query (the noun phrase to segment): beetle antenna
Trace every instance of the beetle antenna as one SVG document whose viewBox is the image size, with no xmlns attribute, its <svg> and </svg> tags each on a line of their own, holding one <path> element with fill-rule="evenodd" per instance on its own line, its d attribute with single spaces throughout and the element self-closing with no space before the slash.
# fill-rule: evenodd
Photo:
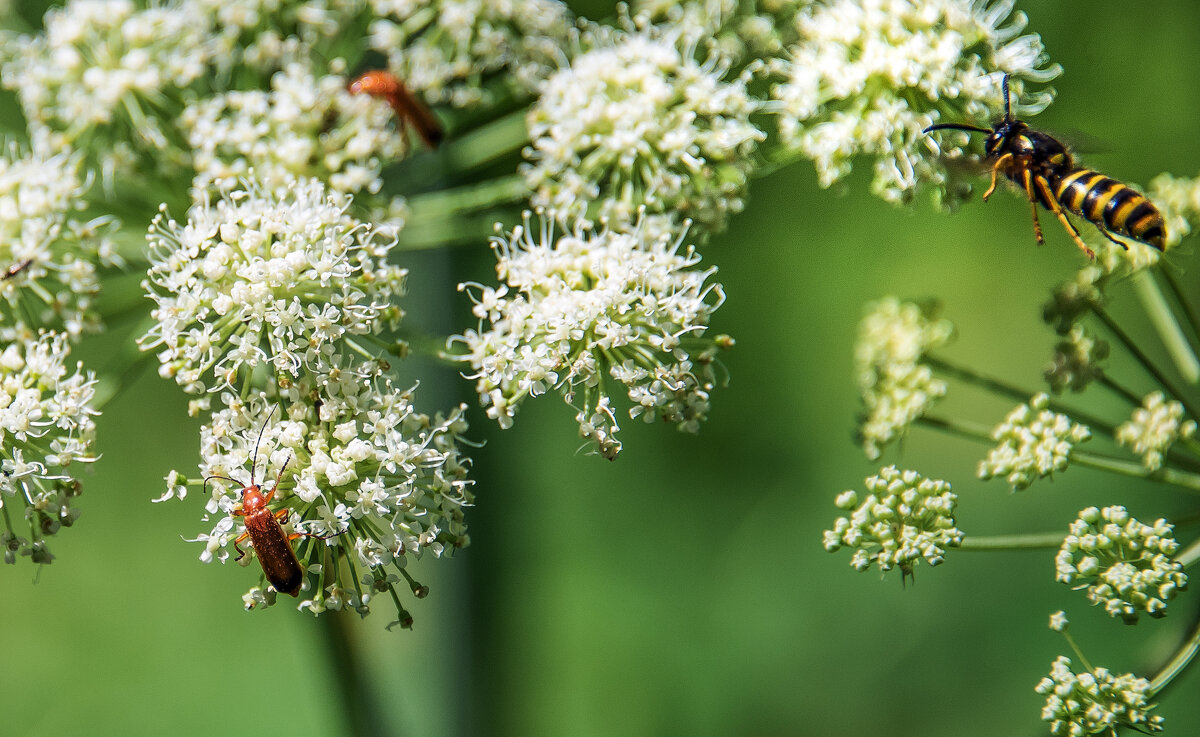
<svg viewBox="0 0 1200 737">
<path fill-rule="evenodd" d="M 257 439 L 252 465 L 252 484 L 256 478 L 257 460 L 257 456 L 262 437 L 266 427 L 274 413 L 278 409 L 278 405 L 274 405 L 271 409 L 261 428 Z"/>
<path fill-rule="evenodd" d="M 1008 73 L 1004 73 L 1002 80 L 1002 85 L 1005 107 L 1005 122 L 1011 124 L 1012 120 L 1008 80 L 1009 76 Z"/>
<path fill-rule="evenodd" d="M 221 479 L 226 480 L 232 482 L 236 484 L 242 485 L 241 482 L 227 476 L 219 475 L 210 475 L 204 479 L 203 489 L 203 493 L 207 493 L 207 483 L 212 479 Z"/>
<path fill-rule="evenodd" d="M 971 132 L 991 133 L 993 129 L 964 124 L 952 123 L 940 123 L 925 128 L 921 133 L 927 134 L 933 131 L 940 130 L 959 130 Z"/>
</svg>

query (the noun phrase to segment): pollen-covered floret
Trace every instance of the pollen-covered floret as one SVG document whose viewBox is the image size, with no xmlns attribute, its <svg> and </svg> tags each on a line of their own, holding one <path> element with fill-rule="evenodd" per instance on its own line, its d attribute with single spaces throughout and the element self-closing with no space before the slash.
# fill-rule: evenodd
<svg viewBox="0 0 1200 737">
<path fill-rule="evenodd" d="M 214 523 L 210 531 L 196 538 L 205 545 L 201 560 L 228 559 L 234 539 L 244 531 L 243 519 L 232 514 L 240 500 L 241 486 L 252 480 L 269 490 L 283 471 L 271 510 L 288 509 L 285 522 L 288 532 L 301 532 L 326 538 L 299 537 L 295 550 L 309 573 L 322 572 L 323 589 L 306 588 L 300 606 L 315 612 L 351 606 L 364 614 L 374 594 L 388 590 L 402 577 L 417 589 L 404 569 L 407 560 L 428 553 L 440 558 L 469 543 L 463 512 L 473 499 L 467 474 L 470 461 L 460 451 L 460 436 L 466 431 L 465 406 L 431 416 L 414 408 L 414 390 L 399 391 L 386 379 L 364 377 L 358 368 L 344 367 L 324 376 L 307 376 L 274 401 L 258 396 L 246 401 L 228 393 L 220 396 L 224 405 L 201 430 L 200 478 L 181 481 L 178 473 L 168 480 L 167 493 L 160 501 L 200 486 L 204 477 L 221 476 L 236 480 L 210 479 L 205 520 Z"/>
<path fill-rule="evenodd" d="M 202 100 L 186 108 L 180 121 L 191 148 L 196 172 L 194 189 L 228 191 L 250 176 L 270 190 L 285 190 L 293 179 L 314 178 L 324 181 L 331 191 L 355 196 L 355 205 L 367 206 L 382 187 L 382 167 L 407 153 L 406 139 L 394 122 L 394 113 L 384 101 L 365 95 L 351 95 L 345 78 L 337 75 L 317 75 L 308 65 L 294 62 L 272 76 L 269 90 L 228 91 Z M 400 199 L 378 203 L 380 214 L 397 214 L 403 205 Z"/>
<path fill-rule="evenodd" d="M 385 257 L 396 241 L 392 228 L 373 229 L 346 214 L 350 199 L 327 191 L 318 180 L 300 180 L 280 194 L 253 186 L 226 194 L 214 205 L 202 203 L 192 207 L 185 225 L 159 214 L 149 232 L 151 264 L 144 287 L 157 304 L 152 313 L 156 323 L 139 342 L 144 350 L 158 349 L 162 375 L 173 378 L 190 392 L 202 392 L 215 377 L 217 388 L 231 384 L 238 374 L 268 364 L 275 373 L 298 376 L 302 366 L 311 371 L 327 370 L 338 344 L 395 325 L 403 314 L 394 301 L 402 294 L 406 270 L 388 264 Z"/>
<path fill-rule="evenodd" d="M 933 308 L 889 297 L 867 305 L 864 316 L 859 325 L 855 351 L 855 373 L 865 412 L 858 429 L 864 451 L 872 459 L 880 457 L 883 446 L 904 434 L 912 423 L 946 394 L 947 386 L 922 360 L 927 352 L 946 344 L 953 335 L 953 326 L 948 320 L 936 319 Z"/>
<path fill-rule="evenodd" d="M 1163 728 L 1163 717 L 1148 713 L 1158 706 L 1151 702 L 1150 681 L 1130 674 L 1115 675 L 1103 667 L 1077 674 L 1071 670 L 1071 659 L 1061 655 L 1052 665 L 1051 673 L 1036 686 L 1035 691 L 1047 697 L 1041 718 L 1050 724 L 1051 734 L 1078 737 L 1089 735 L 1115 735 L 1120 727 L 1131 727 L 1143 733 L 1160 732 Z"/>
<path fill-rule="evenodd" d="M 898 566 L 907 575 L 922 558 L 931 566 L 941 565 L 947 548 L 960 546 L 964 535 L 955 525 L 954 512 L 957 499 L 948 482 L 926 478 L 914 471 L 889 466 L 880 470 L 879 474 L 866 479 L 867 497 L 860 502 L 856 491 L 847 491 L 837 497 L 837 507 L 851 512 L 850 516 L 836 519 L 833 529 L 824 532 L 824 546 L 827 551 L 834 552 L 844 547 L 855 550 L 850 565 L 863 572 L 874 563 L 883 572 Z"/>
<path fill-rule="evenodd" d="M 591 49 L 578 56 L 543 83 L 539 97 L 527 119 L 531 144 L 526 150 L 525 181 L 533 192 L 531 202 L 564 224 L 582 219 L 633 222 L 640 210 L 690 218 L 706 230 L 721 230 L 730 215 L 742 210 L 754 150 L 765 135 L 749 119 L 759 106 L 742 79 L 728 80 L 728 62 L 677 28 L 652 27 L 595 34 Z"/>
<path fill-rule="evenodd" d="M 559 236 L 545 219 L 540 230 L 531 229 L 528 213 L 524 225 L 492 241 L 498 258 L 499 288 L 470 283 L 459 286 L 470 294 L 480 326 L 450 340 L 466 348 L 459 358 L 471 364 L 481 402 L 502 427 L 509 427 L 522 400 L 553 390 L 562 393 L 566 402 L 576 408 L 581 433 L 605 457 L 612 459 L 619 453 L 616 395 L 623 392 L 630 402 L 629 417 L 670 422 L 683 431 L 696 432 L 709 410 L 709 395 L 715 384 L 714 363 L 716 350 L 733 344 L 727 336 L 707 337 L 710 317 L 725 298 L 719 284 L 706 283 L 716 269 L 697 270 L 700 256 L 682 245 L 684 234 L 650 239 L 640 227 L 628 231 L 577 229 Z"/>
<path fill-rule="evenodd" d="M 1102 606 L 1110 616 L 1120 617 L 1128 624 L 1136 623 L 1140 614 L 1144 613 L 1156 618 L 1164 616 L 1168 601 L 1186 587 L 1187 577 L 1181 564 L 1172 559 L 1178 549 L 1172 526 L 1161 518 L 1148 526 L 1131 517 L 1124 507 L 1113 506 L 1104 508 L 1090 507 L 1080 512 L 1079 518 L 1073 522 L 1056 558 L 1056 580 L 1079 589 L 1086 589 L 1088 601 Z"/>
<path fill-rule="evenodd" d="M 1117 443 L 1129 447 L 1143 458 L 1143 463 L 1148 470 L 1154 471 L 1162 466 L 1166 452 L 1175 441 L 1194 436 L 1197 426 L 1194 420 L 1184 420 L 1184 407 L 1179 401 L 1166 400 L 1162 391 L 1155 391 L 1144 398 L 1143 406 L 1135 409 L 1130 420 L 1119 426 L 1114 434 Z"/>
<path fill-rule="evenodd" d="M 921 131 L 936 122 L 989 122 L 1004 110 L 1000 84 L 1003 73 L 1009 73 L 1014 102 L 1019 100 L 1024 80 L 1044 82 L 1058 75 L 1058 65 L 1048 65 L 1040 37 L 1020 34 L 1026 20 L 1022 13 L 1011 15 L 1013 0 L 836 0 L 811 4 L 796 17 L 800 40 L 788 48 L 788 58 L 778 66 L 784 82 L 775 86 L 771 94 L 779 108 L 780 131 L 784 142 L 815 162 L 820 183 L 826 187 L 847 175 L 855 158 L 864 155 L 875 159 L 874 193 L 891 202 L 908 201 L 920 185 L 953 185 L 947 194 L 952 200 L 965 194 L 965 186 L 948 182 L 950 174 L 942 159 L 964 157 L 968 138 L 959 132 L 928 139 Z M 1039 110 L 1049 103 L 1050 94 L 1025 99 L 1024 113 Z"/>
<path fill-rule="evenodd" d="M 368 5 L 379 18 L 371 22 L 367 41 L 372 49 L 387 56 L 388 69 L 403 80 L 409 89 L 421 92 L 430 102 L 465 107 L 486 101 L 488 86 L 483 84 L 484 78 L 506 72 L 518 91 L 528 92 L 553 69 L 553 60 L 560 58 L 572 27 L 572 18 L 567 5 L 556 0 L 438 0 L 427 3 L 415 3 L 410 0 L 368 0 Z"/>
<path fill-rule="evenodd" d="M 47 546 L 47 538 L 64 526 L 72 526 L 79 512 L 70 503 L 82 490 L 72 464 L 94 462 L 95 415 L 99 414 L 93 407 L 96 380 L 78 364 L 72 374 L 65 363 L 69 350 L 66 334 L 46 334 L 33 339 L 8 343 L 0 353 L 0 445 L 4 450 L 0 466 L 0 542 L 6 563 L 14 563 L 17 555 L 29 556 L 34 563 L 49 563 L 54 558 Z"/>
<path fill-rule="evenodd" d="M 1035 480 L 1065 469 L 1069 464 L 1074 446 L 1091 438 L 1089 427 L 1071 421 L 1068 416 L 1048 410 L 1049 398 L 1046 393 L 1038 393 L 1026 404 L 1016 407 L 992 433 L 992 439 L 1000 442 L 979 465 L 978 475 L 982 480 L 1002 476 L 1016 489 L 1025 489 Z"/>
<path fill-rule="evenodd" d="M 99 329 L 99 321 L 91 304 L 100 287 L 95 268 L 99 262 L 116 263 L 117 259 L 110 236 L 115 221 L 109 216 L 84 221 L 75 215 L 82 209 L 89 181 L 81 172 L 81 156 L 66 152 L 49 154 L 41 144 L 27 152 L 13 145 L 0 152 L 0 341 L 15 342 L 33 339 L 42 328 L 65 332 L 74 340 L 85 331 Z"/>
</svg>

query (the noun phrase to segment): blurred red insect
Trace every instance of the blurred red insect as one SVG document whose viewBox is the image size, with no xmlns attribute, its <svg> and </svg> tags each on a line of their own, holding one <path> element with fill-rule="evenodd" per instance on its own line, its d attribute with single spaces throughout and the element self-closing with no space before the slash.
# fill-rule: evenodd
<svg viewBox="0 0 1200 737">
<path fill-rule="evenodd" d="M 402 129 L 407 125 L 411 125 L 418 135 L 429 148 L 436 148 L 444 139 L 444 132 L 439 122 L 424 102 L 410 92 L 401 80 L 394 75 L 384 70 L 374 70 L 364 73 L 349 83 L 348 90 L 355 95 L 361 93 L 384 99 L 392 108 Z"/>
</svg>

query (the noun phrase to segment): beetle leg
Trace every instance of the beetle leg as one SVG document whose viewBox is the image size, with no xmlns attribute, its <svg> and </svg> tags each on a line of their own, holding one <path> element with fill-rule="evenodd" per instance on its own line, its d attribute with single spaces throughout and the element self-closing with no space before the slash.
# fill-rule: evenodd
<svg viewBox="0 0 1200 737">
<path fill-rule="evenodd" d="M 250 533 L 246 532 L 236 538 L 233 542 L 234 547 L 238 554 L 234 561 L 237 562 L 244 558 L 247 552 L 239 547 L 238 543 L 248 539 Z"/>
<path fill-rule="evenodd" d="M 1044 243 L 1044 239 L 1037 213 L 1037 207 L 1038 201 L 1033 188 L 1033 176 L 1030 169 L 1026 168 L 1022 170 L 1025 189 L 1030 202 L 1035 236 L 1037 242 L 1040 246 Z"/>
<path fill-rule="evenodd" d="M 991 176 L 991 182 L 989 188 L 982 196 L 982 200 L 986 201 L 994 191 L 997 185 L 997 179 L 999 170 L 1006 162 L 1012 158 L 1012 153 L 1004 153 L 995 163 L 992 169 Z"/>
<path fill-rule="evenodd" d="M 1056 199 L 1052 196 L 1048 182 L 1041 176 L 1032 177 L 1051 210 L 1061 222 L 1068 233 L 1076 243 L 1090 259 L 1095 260 L 1095 254 L 1083 241 L 1078 231 L 1069 219 Z"/>
</svg>

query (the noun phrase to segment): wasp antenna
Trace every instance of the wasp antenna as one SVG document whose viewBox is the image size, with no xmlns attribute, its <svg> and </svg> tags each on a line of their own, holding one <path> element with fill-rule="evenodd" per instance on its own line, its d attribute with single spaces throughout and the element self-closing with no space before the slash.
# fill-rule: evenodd
<svg viewBox="0 0 1200 737">
<path fill-rule="evenodd" d="M 929 126 L 922 131 L 923 135 L 934 131 L 941 130 L 960 130 L 970 132 L 992 133 L 992 129 L 964 124 L 952 123 L 942 123 Z"/>
<path fill-rule="evenodd" d="M 257 456 L 262 437 L 266 427 L 274 413 L 278 409 L 278 405 L 274 405 L 271 409 L 260 430 L 258 437 L 256 441 L 256 445 L 252 463 L 252 472 L 251 483 L 253 484 L 256 477 L 257 461 Z"/>
</svg>

